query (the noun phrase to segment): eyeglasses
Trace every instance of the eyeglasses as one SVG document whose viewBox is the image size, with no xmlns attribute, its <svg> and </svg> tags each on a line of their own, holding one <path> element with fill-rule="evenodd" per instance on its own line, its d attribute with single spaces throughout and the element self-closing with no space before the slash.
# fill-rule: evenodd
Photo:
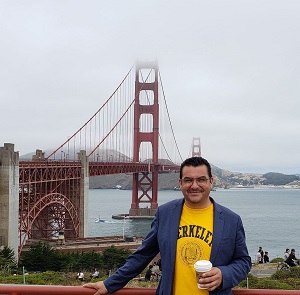
<svg viewBox="0 0 300 295">
<path fill-rule="evenodd" d="M 207 184 L 207 182 L 210 178 L 203 177 L 195 178 L 190 178 L 186 177 L 182 179 L 181 178 L 182 185 L 185 186 L 189 186 L 193 185 L 194 181 L 196 181 L 197 185 L 200 186 L 206 184 Z"/>
</svg>

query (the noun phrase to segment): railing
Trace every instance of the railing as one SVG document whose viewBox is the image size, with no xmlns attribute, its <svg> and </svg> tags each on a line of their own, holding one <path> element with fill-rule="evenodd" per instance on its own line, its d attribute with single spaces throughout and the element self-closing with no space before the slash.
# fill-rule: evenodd
<svg viewBox="0 0 300 295">
<path fill-rule="evenodd" d="M 25 294 L 36 295 L 58 295 L 56 294 L 65 295 L 92 295 L 97 291 L 89 288 L 84 288 L 80 286 L 52 286 L 44 285 L 46 286 L 30 285 L 20 285 L 4 284 L 0 284 L 0 294 L 2 295 L 6 294 L 11 295 L 21 295 Z M 288 290 L 254 289 L 233 289 L 233 295 L 300 295 L 300 290 Z M 114 293 L 116 295 L 155 295 L 155 288 L 124 288 Z"/>
</svg>

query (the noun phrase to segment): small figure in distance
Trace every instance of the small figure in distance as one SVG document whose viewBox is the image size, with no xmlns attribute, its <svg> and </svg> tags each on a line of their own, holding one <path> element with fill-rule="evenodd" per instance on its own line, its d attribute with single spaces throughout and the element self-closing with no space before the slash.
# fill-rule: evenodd
<svg viewBox="0 0 300 295">
<path fill-rule="evenodd" d="M 84 281 L 84 274 L 81 270 L 77 275 L 78 280 L 83 281 Z"/>
<path fill-rule="evenodd" d="M 290 250 L 291 249 L 287 248 L 284 254 L 284 257 L 283 258 L 285 263 L 288 258 L 290 254 Z"/>
<path fill-rule="evenodd" d="M 156 274 L 153 270 L 153 265 L 149 265 L 149 267 L 145 275 L 145 281 L 151 281 L 153 277 L 157 276 L 156 275 Z"/>
<path fill-rule="evenodd" d="M 299 265 L 299 260 L 296 258 L 295 253 L 295 249 L 292 249 L 290 254 L 286 261 L 285 261 L 289 266 L 293 267 Z"/>
<path fill-rule="evenodd" d="M 90 276 L 91 279 L 93 279 L 99 278 L 99 272 L 96 268 L 94 272 L 94 274 L 93 272 Z"/>
<path fill-rule="evenodd" d="M 160 270 L 159 271 L 159 267 L 156 261 L 155 263 L 154 261 L 152 271 L 156 274 L 158 274 Z"/>
<path fill-rule="evenodd" d="M 156 211 L 155 216 L 151 224 L 151 229 L 140 246 L 115 273 L 103 281 L 85 284 L 82 286 L 96 289 L 96 295 L 112 293 L 122 288 L 132 279 L 139 275 L 153 260 L 160 253 L 162 273 L 156 294 L 170 295 L 175 294 L 201 294 L 198 286 L 207 289 L 206 293 L 211 292 L 221 295 L 227 295 L 232 293 L 232 288 L 239 284 L 242 280 L 246 278 L 251 268 L 251 261 L 246 244 L 244 227 L 240 216 L 229 209 L 217 203 L 210 195 L 214 180 L 212 175 L 211 166 L 207 160 L 201 157 L 192 157 L 187 159 L 181 164 L 179 174 L 179 184 L 183 197 L 170 201 L 159 206 Z M 197 260 L 210 260 L 213 266 L 211 270 L 204 273 L 197 281 L 194 266 Z"/>
<path fill-rule="evenodd" d="M 269 264 L 269 258 L 268 251 L 265 251 L 264 258 L 263 256 L 264 263 Z"/>
<path fill-rule="evenodd" d="M 262 247 L 259 247 L 259 249 L 256 255 L 256 263 L 258 264 L 262 263 L 261 259 L 262 259 L 261 249 L 260 248 Z"/>
<path fill-rule="evenodd" d="M 258 263 L 263 263 L 264 262 L 263 258 L 264 256 L 264 252 L 262 248 L 263 247 L 259 247 L 259 249 L 261 256 L 261 261 Z"/>
</svg>

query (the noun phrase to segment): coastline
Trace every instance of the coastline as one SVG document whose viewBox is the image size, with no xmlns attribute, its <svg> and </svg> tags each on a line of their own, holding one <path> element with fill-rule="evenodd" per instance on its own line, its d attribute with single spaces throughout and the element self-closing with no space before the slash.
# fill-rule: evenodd
<svg viewBox="0 0 300 295">
<path fill-rule="evenodd" d="M 237 185 L 234 185 L 226 187 L 221 187 L 215 186 L 214 189 L 232 189 L 230 188 L 239 189 L 300 189 L 300 185 L 277 185 L 279 186 L 271 185 L 265 185 L 247 186 Z"/>
</svg>

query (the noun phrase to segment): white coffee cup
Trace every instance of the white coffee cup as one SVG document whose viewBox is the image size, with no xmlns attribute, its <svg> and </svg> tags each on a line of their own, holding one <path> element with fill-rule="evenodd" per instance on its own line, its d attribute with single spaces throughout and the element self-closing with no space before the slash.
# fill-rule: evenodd
<svg viewBox="0 0 300 295">
<path fill-rule="evenodd" d="M 196 273 L 196 277 L 197 285 L 199 289 L 204 289 L 206 288 L 201 288 L 200 283 L 199 285 L 199 280 L 202 276 L 203 273 L 211 270 L 212 266 L 212 263 L 210 261 L 206 260 L 198 260 L 200 261 L 196 261 L 196 264 L 195 262 L 194 266 Z"/>
</svg>

